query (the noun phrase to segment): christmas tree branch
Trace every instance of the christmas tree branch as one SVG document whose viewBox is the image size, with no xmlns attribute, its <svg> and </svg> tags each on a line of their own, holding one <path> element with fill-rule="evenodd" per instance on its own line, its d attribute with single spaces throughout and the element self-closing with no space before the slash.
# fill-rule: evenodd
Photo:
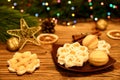
<svg viewBox="0 0 120 80">
<path fill-rule="evenodd" d="M 20 13 L 19 11 L 11 9 L 12 8 L 4 7 L 0 7 L 0 17 L 1 15 L 0 22 L 0 38 L 1 36 L 0 41 L 3 42 L 4 42 L 10 37 L 9 34 L 8 35 L 6 31 L 12 29 L 19 29 L 20 27 L 20 19 L 23 18 L 25 19 L 28 24 L 28 26 L 31 26 L 29 27 L 34 26 L 38 26 L 39 24 L 38 19 L 35 17 L 28 15 L 30 14 Z"/>
</svg>

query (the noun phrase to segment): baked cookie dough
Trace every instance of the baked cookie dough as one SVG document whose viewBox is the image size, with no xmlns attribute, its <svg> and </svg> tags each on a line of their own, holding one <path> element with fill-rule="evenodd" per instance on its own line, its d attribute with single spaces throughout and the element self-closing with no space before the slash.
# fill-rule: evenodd
<svg viewBox="0 0 120 80">
<path fill-rule="evenodd" d="M 84 39 L 83 38 L 82 45 L 88 47 L 90 49 L 95 49 L 97 47 L 98 41 L 98 37 L 95 35 L 89 34 L 91 35 L 87 35 Z"/>
<path fill-rule="evenodd" d="M 107 64 L 107 63 L 109 60 L 108 54 L 106 52 L 99 50 L 94 50 L 91 54 L 90 52 L 89 59 L 89 63 L 95 66 L 102 66 L 106 64 Z"/>
<path fill-rule="evenodd" d="M 21 52 L 16 52 L 13 56 L 12 58 L 7 61 L 8 63 L 8 67 L 9 65 L 8 70 L 11 72 L 15 72 L 19 75 L 22 75 L 27 72 L 28 73 L 33 73 L 34 72 L 36 68 L 40 67 L 40 60 L 39 60 L 37 55 L 34 53 L 33 54 L 29 51 L 25 51 L 27 52 L 19 53 Z"/>
</svg>

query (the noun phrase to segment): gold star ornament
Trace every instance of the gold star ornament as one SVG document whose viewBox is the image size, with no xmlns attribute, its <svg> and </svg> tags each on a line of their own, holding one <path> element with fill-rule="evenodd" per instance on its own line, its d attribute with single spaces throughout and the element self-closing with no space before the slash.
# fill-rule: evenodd
<svg viewBox="0 0 120 80">
<path fill-rule="evenodd" d="M 35 36 L 35 34 L 39 31 L 40 31 L 41 28 L 39 27 L 28 27 L 27 23 L 26 22 L 22 17 L 20 20 L 20 29 L 8 30 L 7 33 L 13 36 L 15 36 L 19 38 L 19 43 L 20 47 L 19 50 L 21 50 L 27 42 L 32 42 L 33 44 L 40 45 Z"/>
</svg>

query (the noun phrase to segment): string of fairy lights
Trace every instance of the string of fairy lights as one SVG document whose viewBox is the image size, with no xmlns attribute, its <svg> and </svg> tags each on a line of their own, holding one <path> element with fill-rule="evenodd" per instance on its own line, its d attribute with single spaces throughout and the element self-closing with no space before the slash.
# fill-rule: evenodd
<svg viewBox="0 0 120 80">
<path fill-rule="evenodd" d="M 69 5 L 71 5 L 70 11 L 71 10 L 72 11 L 71 16 L 72 17 L 74 18 L 76 15 L 74 12 L 76 9 L 72 4 L 73 2 L 72 1 L 74 0 L 68 0 L 67 3 Z M 45 1 L 43 1 L 41 5 L 46 7 L 46 10 L 48 11 L 52 10 L 51 9 L 49 2 Z M 94 10 L 94 6 L 92 5 L 94 5 L 93 0 L 88 0 L 89 9 L 92 10 Z M 118 6 L 114 4 L 110 3 L 111 4 L 107 4 L 108 7 L 109 5 L 109 8 L 114 9 L 118 9 Z M 100 19 L 98 17 L 93 15 L 94 14 L 90 14 L 90 16 L 89 17 L 94 20 L 97 21 Z M 16 9 L 14 8 L 19 5 L 16 5 L 19 3 L 13 2 L 12 1 L 12 5 L 11 8 L 14 9 Z M 111 13 L 109 10 L 106 14 L 108 19 L 112 18 L 111 17 Z M 100 4 L 100 6 L 106 6 L 106 4 L 105 5 L 104 1 L 102 1 L 98 4 Z M 59 13 L 58 11 L 56 14 L 56 17 L 60 17 L 61 15 L 60 11 Z M 36 17 L 39 17 L 40 14 L 37 12 L 33 15 Z M 63 2 L 60 0 L 56 0 L 56 1 L 58 4 Z M 20 9 L 20 12 L 23 13 L 24 11 L 24 9 Z M 77 20 L 73 20 L 74 25 L 76 22 L 77 24 Z M 11 0 L 6 0 L 9 2 L 11 2 Z M 69 25 L 69 24 L 68 23 L 68 25 Z"/>
<path fill-rule="evenodd" d="M 88 3 L 91 11 L 92 10 L 94 9 L 92 0 L 88 0 Z M 113 9 L 118 9 L 118 6 L 114 4 L 110 3 L 108 6 Z M 109 10 L 106 14 L 108 19 L 112 18 L 111 17 L 111 12 Z M 95 20 L 96 22 L 98 19 L 99 18 L 91 14 L 90 17 L 91 18 Z M 100 2 L 101 7 L 102 6 L 105 6 L 104 2 Z"/>
</svg>

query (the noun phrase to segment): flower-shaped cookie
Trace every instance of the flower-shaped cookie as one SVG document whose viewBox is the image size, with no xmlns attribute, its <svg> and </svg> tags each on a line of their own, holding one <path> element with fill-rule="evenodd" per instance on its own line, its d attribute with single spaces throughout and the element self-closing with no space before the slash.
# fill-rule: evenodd
<svg viewBox="0 0 120 80">
<path fill-rule="evenodd" d="M 81 66 L 83 66 L 84 62 L 86 62 L 88 59 L 89 53 L 88 52 L 88 48 L 79 44 L 78 42 L 74 42 L 76 43 L 68 44 L 70 43 L 65 43 L 63 46 L 63 47 L 58 48 L 57 52 L 58 62 L 59 64 L 64 65 L 65 65 L 65 67 Z"/>
<path fill-rule="evenodd" d="M 33 54 L 29 51 L 25 51 L 27 52 L 19 53 L 21 52 L 16 52 L 13 56 L 12 58 L 7 61 L 9 66 L 8 69 L 10 72 L 15 72 L 19 75 L 21 75 L 27 72 L 29 73 L 33 73 L 31 72 L 35 71 L 36 68 L 40 67 L 40 61 L 35 53 Z"/>
<path fill-rule="evenodd" d="M 99 40 L 98 43 L 96 50 L 102 50 L 109 54 L 110 53 L 109 49 L 111 48 L 111 45 L 107 42 L 104 40 Z"/>
</svg>

